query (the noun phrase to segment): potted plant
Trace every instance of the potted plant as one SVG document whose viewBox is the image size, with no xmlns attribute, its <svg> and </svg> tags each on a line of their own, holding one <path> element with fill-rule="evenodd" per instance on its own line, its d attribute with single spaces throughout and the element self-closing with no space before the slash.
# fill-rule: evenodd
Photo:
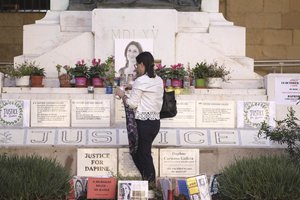
<svg viewBox="0 0 300 200">
<path fill-rule="evenodd" d="M 205 88 L 205 78 L 206 78 L 208 74 L 208 70 L 209 64 L 208 66 L 207 62 L 203 61 L 204 62 L 196 63 L 196 64 L 194 68 L 193 67 L 192 71 L 195 81 L 195 88 Z"/>
<path fill-rule="evenodd" d="M 71 78 L 70 73 L 71 67 L 67 65 L 61 66 L 63 65 L 57 64 L 56 67 L 58 74 L 59 81 L 60 83 L 60 87 L 69 87 L 71 86 L 70 82 Z M 61 73 L 61 69 L 63 69 L 66 71 L 63 73 Z"/>
<path fill-rule="evenodd" d="M 70 74 L 75 77 L 75 86 L 78 87 L 85 87 L 87 86 L 88 68 L 88 67 L 84 60 L 80 60 L 82 61 L 78 61 L 75 65 L 75 67 L 70 69 Z"/>
<path fill-rule="evenodd" d="M 43 77 L 44 79 L 46 72 L 45 74 L 45 69 L 40 67 L 37 65 L 32 65 L 32 69 L 30 78 L 31 80 L 31 87 L 43 87 Z"/>
<path fill-rule="evenodd" d="M 33 66 L 35 66 L 35 62 L 31 62 L 25 61 L 22 63 L 16 64 L 13 68 L 9 68 L 7 72 L 7 73 L 10 77 L 14 77 L 15 78 L 16 86 L 29 86 L 30 84 L 30 74 L 31 76 Z"/>
<path fill-rule="evenodd" d="M 155 66 L 155 70 L 156 74 L 162 78 L 165 88 L 166 86 L 166 82 L 168 78 L 169 80 L 170 76 L 170 68 L 167 68 L 166 65 L 163 65 L 159 63 L 160 64 L 156 64 Z"/>
<path fill-rule="evenodd" d="M 104 80 L 105 76 L 108 71 L 110 67 L 105 63 L 101 63 L 101 60 L 99 59 L 95 59 L 95 57 L 92 61 L 92 65 L 90 67 L 88 71 L 88 76 L 92 79 L 92 83 L 94 87 L 103 87 L 104 85 Z"/>
<path fill-rule="evenodd" d="M 172 65 L 171 66 L 169 73 L 168 73 L 171 80 L 171 85 L 174 87 L 180 87 L 181 89 L 182 85 L 182 82 L 184 78 L 187 74 L 187 72 L 184 67 L 183 64 L 179 63 L 178 64 Z"/>
<path fill-rule="evenodd" d="M 230 75 L 230 71 L 226 70 L 225 66 L 223 65 L 218 65 L 218 63 L 216 62 L 213 63 L 208 66 L 208 68 L 206 82 L 206 86 L 209 88 L 221 88 L 221 86 L 222 82 L 227 80 L 231 77 L 228 77 L 229 73 Z"/>
<path fill-rule="evenodd" d="M 105 73 L 105 79 L 104 79 L 106 90 L 106 94 L 112 94 L 113 92 L 113 87 L 115 80 L 115 74 L 116 72 L 114 68 L 114 58 L 113 56 L 109 56 L 102 65 L 106 65 L 102 67 L 105 67 L 107 69 Z"/>
</svg>

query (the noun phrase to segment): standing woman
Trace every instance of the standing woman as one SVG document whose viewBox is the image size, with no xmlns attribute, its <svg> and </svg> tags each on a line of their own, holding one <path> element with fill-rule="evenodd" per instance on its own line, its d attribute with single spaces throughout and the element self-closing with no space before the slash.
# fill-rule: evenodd
<svg viewBox="0 0 300 200">
<path fill-rule="evenodd" d="M 134 82 L 132 86 L 132 90 L 130 95 L 128 98 L 123 91 L 117 88 L 116 95 L 122 98 L 125 103 L 130 107 L 135 109 L 135 118 L 137 126 L 138 136 L 138 147 L 136 153 L 131 155 L 135 164 L 142 176 L 143 180 L 147 180 L 151 182 L 155 181 L 156 174 L 151 153 L 152 142 L 153 142 L 160 129 L 160 111 L 162 106 L 163 98 L 163 82 L 161 78 L 155 74 L 154 69 L 154 59 L 151 53 L 147 52 L 142 52 L 136 57 L 138 78 Z"/>
</svg>

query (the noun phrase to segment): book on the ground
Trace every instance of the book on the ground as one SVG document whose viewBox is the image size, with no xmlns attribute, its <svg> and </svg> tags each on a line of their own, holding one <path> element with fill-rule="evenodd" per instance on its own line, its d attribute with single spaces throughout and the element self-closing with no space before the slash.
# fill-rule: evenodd
<svg viewBox="0 0 300 200">
<path fill-rule="evenodd" d="M 112 177 L 113 178 L 98 178 L 90 177 L 88 178 L 87 193 L 87 198 L 90 199 L 115 199 L 116 191 L 116 178 Z"/>
<path fill-rule="evenodd" d="M 211 200 L 211 197 L 209 191 L 209 186 L 208 181 L 206 175 L 198 175 L 200 176 L 196 176 L 187 178 L 187 186 L 189 191 L 190 199 L 193 200 Z"/>
<path fill-rule="evenodd" d="M 118 181 L 118 200 L 147 200 L 148 198 L 148 181 L 139 181 L 125 180 L 122 180 Z"/>
</svg>

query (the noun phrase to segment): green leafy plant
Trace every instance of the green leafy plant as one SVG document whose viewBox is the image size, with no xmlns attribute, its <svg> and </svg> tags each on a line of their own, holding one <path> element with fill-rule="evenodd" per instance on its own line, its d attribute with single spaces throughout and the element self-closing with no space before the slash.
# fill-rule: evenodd
<svg viewBox="0 0 300 200">
<path fill-rule="evenodd" d="M 100 59 L 95 59 L 95 57 L 92 61 L 92 65 L 90 67 L 88 71 L 88 74 L 90 78 L 104 78 L 106 74 L 109 70 L 111 67 L 106 63 L 107 62 L 103 63 L 102 64 Z"/>
<path fill-rule="evenodd" d="M 77 61 L 77 64 L 76 62 L 75 67 L 70 69 L 70 74 L 74 76 L 75 77 L 88 77 L 88 71 L 89 69 L 87 65 L 84 60 L 80 60 L 82 61 Z"/>
<path fill-rule="evenodd" d="M 222 170 L 221 174 L 218 178 L 220 199 L 225 200 L 294 200 L 298 200 L 300 197 L 300 173 L 299 166 L 293 162 L 286 156 L 263 156 L 256 158 L 244 158 L 240 160 L 236 160 L 236 162 L 227 167 Z"/>
<path fill-rule="evenodd" d="M 299 163 L 300 161 L 300 131 L 299 120 L 295 115 L 295 110 L 291 107 L 289 108 L 288 109 L 288 113 L 286 118 L 282 120 L 275 120 L 276 124 L 275 128 L 270 126 L 265 122 L 263 122 L 261 126 L 258 134 L 260 137 L 262 136 L 271 140 L 279 143 L 280 144 L 286 144 L 287 146 L 286 150 L 289 154 L 291 158 Z"/>
<path fill-rule="evenodd" d="M 170 79 L 176 79 L 183 80 L 184 76 L 188 75 L 188 74 L 183 65 L 184 64 L 179 63 L 178 64 L 172 65 L 171 64 L 171 68 L 169 70 L 168 75 Z"/>
<path fill-rule="evenodd" d="M 195 79 L 203 79 L 207 77 L 208 75 L 208 70 L 209 64 L 208 66 L 207 62 L 203 61 L 204 62 L 196 63 L 196 64 L 194 68 L 192 70 L 193 74 Z"/>
<path fill-rule="evenodd" d="M 45 76 L 46 75 L 45 70 L 44 68 L 41 68 L 37 66 L 33 66 L 35 67 L 32 67 L 31 76 Z"/>
<path fill-rule="evenodd" d="M 107 69 L 105 72 L 105 85 L 108 86 L 113 86 L 114 84 L 115 73 L 116 73 L 114 64 L 115 64 L 114 56 L 109 56 L 111 57 L 108 57 L 102 65 L 106 65 L 104 66 L 103 67 Z"/>
<path fill-rule="evenodd" d="M 223 81 L 226 81 L 230 79 L 230 77 L 228 76 L 230 73 L 230 71 L 226 70 L 225 66 L 221 65 L 217 65 L 219 64 L 217 62 L 213 62 L 215 63 L 209 64 L 207 72 L 207 77 L 210 78 L 222 78 Z"/>
<path fill-rule="evenodd" d="M 0 157 L 0 199 L 7 200 L 54 200 L 65 199 L 68 195 L 70 190 L 70 186 L 69 181 L 71 177 L 68 171 L 59 164 L 56 160 L 52 159 L 44 158 L 37 156 L 20 156 L 14 155 L 10 156 L 3 154 Z"/>
<path fill-rule="evenodd" d="M 156 64 L 155 69 L 156 74 L 159 76 L 164 80 L 165 80 L 169 78 L 170 78 L 170 68 L 167 68 L 166 65 Z"/>
<path fill-rule="evenodd" d="M 36 61 L 28 62 L 30 61 L 25 61 L 22 63 L 16 64 L 15 67 L 8 68 L 6 72 L 6 74 L 7 74 L 12 77 L 20 78 L 24 76 L 29 76 L 31 75 L 34 68 L 39 66 L 34 62 Z"/>
</svg>

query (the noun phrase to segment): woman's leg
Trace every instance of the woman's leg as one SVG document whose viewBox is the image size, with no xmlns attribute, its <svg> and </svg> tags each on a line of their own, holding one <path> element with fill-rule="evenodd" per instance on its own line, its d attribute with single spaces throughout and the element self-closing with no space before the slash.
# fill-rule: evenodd
<svg viewBox="0 0 300 200">
<path fill-rule="evenodd" d="M 160 120 L 137 120 L 137 126 L 139 138 L 138 141 L 138 148 L 137 153 L 133 156 L 133 160 L 135 164 L 140 172 L 144 180 L 155 181 L 155 170 L 152 157 L 151 152 L 152 143 L 159 131 L 160 127 Z"/>
</svg>

